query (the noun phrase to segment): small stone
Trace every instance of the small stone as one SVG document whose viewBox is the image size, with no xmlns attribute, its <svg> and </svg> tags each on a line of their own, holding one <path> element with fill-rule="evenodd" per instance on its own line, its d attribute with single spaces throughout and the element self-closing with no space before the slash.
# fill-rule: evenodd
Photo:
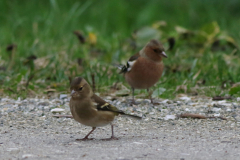
<svg viewBox="0 0 240 160">
<path fill-rule="evenodd" d="M 237 101 L 240 102 L 240 97 L 237 97 Z"/>
<path fill-rule="evenodd" d="M 20 152 L 20 149 L 18 148 L 9 148 L 6 150 L 12 154 L 16 154 Z"/>
<path fill-rule="evenodd" d="M 165 100 L 164 100 L 160 103 L 168 103 L 169 105 L 169 100 L 167 99 Z"/>
<path fill-rule="evenodd" d="M 220 108 L 218 108 L 214 107 L 212 109 L 213 112 L 218 112 L 222 109 Z"/>
<path fill-rule="evenodd" d="M 164 118 L 164 120 L 170 120 L 171 119 L 173 120 L 177 117 L 174 115 L 166 115 Z"/>
<path fill-rule="evenodd" d="M 45 111 L 49 111 L 50 107 L 49 106 L 45 106 L 44 109 Z"/>
<path fill-rule="evenodd" d="M 49 104 L 49 102 L 40 102 L 39 101 L 38 106 L 48 106 Z"/>
<path fill-rule="evenodd" d="M 191 103 L 188 105 L 195 106 L 199 105 L 199 103 Z"/>
<path fill-rule="evenodd" d="M 233 110 L 229 108 L 225 111 L 231 112 Z"/>
<path fill-rule="evenodd" d="M 55 108 L 50 111 L 53 113 L 60 113 L 65 111 L 65 109 L 59 108 Z"/>
<path fill-rule="evenodd" d="M 144 103 L 151 103 L 151 100 L 147 99 L 145 99 L 141 102 Z"/>
<path fill-rule="evenodd" d="M 60 94 L 60 98 L 61 100 L 67 98 L 68 95 L 66 94 Z"/>
<path fill-rule="evenodd" d="M 220 113 L 218 114 L 214 114 L 215 117 L 220 117 Z"/>
<path fill-rule="evenodd" d="M 179 99 L 183 100 L 187 102 L 187 101 L 191 101 L 191 98 L 187 97 L 180 97 Z"/>
<path fill-rule="evenodd" d="M 22 155 L 23 160 L 24 159 L 32 157 L 36 156 L 35 155 L 29 154 L 26 154 Z"/>
<path fill-rule="evenodd" d="M 191 110 L 188 108 L 186 108 L 185 111 L 189 112 Z"/>
</svg>

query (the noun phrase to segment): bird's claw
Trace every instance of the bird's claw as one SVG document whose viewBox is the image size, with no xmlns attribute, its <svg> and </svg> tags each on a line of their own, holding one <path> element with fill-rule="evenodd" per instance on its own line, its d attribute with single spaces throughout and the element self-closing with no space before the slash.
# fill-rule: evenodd
<svg viewBox="0 0 240 160">
<path fill-rule="evenodd" d="M 101 140 L 106 141 L 115 140 L 119 140 L 119 138 L 112 136 L 111 138 L 103 139 Z"/>
<path fill-rule="evenodd" d="M 87 137 L 80 139 L 76 139 L 76 141 L 81 141 L 94 140 L 94 138 L 88 138 Z"/>
</svg>

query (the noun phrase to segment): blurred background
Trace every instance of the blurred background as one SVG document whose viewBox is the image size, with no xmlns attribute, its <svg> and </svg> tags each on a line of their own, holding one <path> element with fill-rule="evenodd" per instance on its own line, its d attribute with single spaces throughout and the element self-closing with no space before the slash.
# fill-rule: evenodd
<svg viewBox="0 0 240 160">
<path fill-rule="evenodd" d="M 158 39 L 163 43 L 169 58 L 164 59 L 165 69 L 163 76 L 157 85 L 152 88 L 154 97 L 170 98 L 182 93 L 193 95 L 222 96 L 239 94 L 240 88 L 237 82 L 240 82 L 240 60 L 239 55 L 240 29 L 240 0 L 210 0 L 176 0 L 166 1 L 150 0 L 146 1 L 140 0 L 114 0 L 110 1 L 84 0 L 79 1 L 49 0 L 34 1 L 2 0 L 0 4 L 0 88 L 0 94 L 15 97 L 24 97 L 40 95 L 49 96 L 61 93 L 68 93 L 69 81 L 76 76 L 83 76 L 92 84 L 96 85 L 96 92 L 104 93 L 118 96 L 129 95 L 129 87 L 125 82 L 123 76 L 118 74 L 118 70 L 111 64 L 125 64 L 129 57 L 140 50 L 150 39 Z M 144 91 L 136 91 L 140 98 L 148 94 Z"/>
</svg>

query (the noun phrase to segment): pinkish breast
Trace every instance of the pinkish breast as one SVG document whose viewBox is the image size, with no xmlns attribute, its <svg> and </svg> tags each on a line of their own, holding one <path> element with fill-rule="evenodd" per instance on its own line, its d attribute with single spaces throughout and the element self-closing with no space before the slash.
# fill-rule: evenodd
<svg viewBox="0 0 240 160">
<path fill-rule="evenodd" d="M 152 61 L 145 58 L 140 57 L 134 65 L 130 71 L 125 74 L 125 78 L 126 80 L 129 84 L 131 86 L 134 88 L 139 89 L 145 89 L 149 88 L 155 84 L 161 77 L 164 67 L 163 63 L 161 62 L 157 63 Z"/>
</svg>

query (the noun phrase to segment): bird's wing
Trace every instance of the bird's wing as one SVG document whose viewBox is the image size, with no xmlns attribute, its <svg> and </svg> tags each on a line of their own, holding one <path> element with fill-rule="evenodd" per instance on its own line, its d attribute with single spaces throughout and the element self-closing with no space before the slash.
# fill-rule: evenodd
<svg viewBox="0 0 240 160">
<path fill-rule="evenodd" d="M 121 72 L 119 73 L 124 73 L 129 72 L 136 61 L 140 56 L 140 54 L 138 53 L 134 54 L 136 55 L 131 56 L 127 62 L 127 64 L 123 66 L 122 65 Z"/>
<path fill-rule="evenodd" d="M 118 114 L 129 116 L 129 117 L 137 119 L 141 119 L 142 118 L 138 116 L 132 115 L 127 114 L 120 110 L 116 107 L 108 103 L 104 100 L 95 94 L 93 94 L 93 96 L 91 98 L 96 107 L 97 110 L 102 111 L 108 111 L 116 113 L 116 115 L 120 115 Z"/>
<path fill-rule="evenodd" d="M 140 55 L 141 54 L 138 53 L 134 54 L 134 55 L 130 57 L 128 61 L 132 62 L 133 61 L 137 60 L 140 56 Z"/>
<path fill-rule="evenodd" d="M 106 111 L 110 111 L 115 112 L 117 113 L 122 111 L 119 110 L 114 106 L 108 103 L 104 100 L 95 94 L 93 94 L 93 96 L 91 98 L 93 102 L 94 103 L 97 110 Z"/>
</svg>

